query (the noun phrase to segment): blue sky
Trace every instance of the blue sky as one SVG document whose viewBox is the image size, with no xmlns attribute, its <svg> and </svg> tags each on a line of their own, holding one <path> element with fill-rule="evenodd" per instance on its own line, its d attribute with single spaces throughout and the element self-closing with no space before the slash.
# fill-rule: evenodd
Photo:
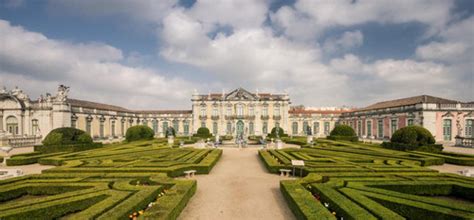
<svg viewBox="0 0 474 220">
<path fill-rule="evenodd" d="M 362 106 L 381 100 L 426 94 L 466 101 L 474 99 L 473 76 L 473 25 L 474 2 L 469 0 L 457 1 L 349 1 L 314 1 L 310 0 L 290 1 L 265 0 L 259 1 L 148 1 L 111 0 L 61 1 L 34 1 L 6 0 L 0 2 L 0 19 L 3 23 L 0 50 L 0 83 L 10 88 L 17 85 L 31 94 L 32 99 L 46 92 L 53 92 L 57 84 L 71 85 L 71 96 L 125 106 L 131 108 L 190 108 L 190 95 L 195 89 L 202 93 L 228 91 L 240 86 L 252 91 L 289 92 L 294 104 L 312 106 Z M 42 39 L 29 39 L 30 34 Z"/>
</svg>

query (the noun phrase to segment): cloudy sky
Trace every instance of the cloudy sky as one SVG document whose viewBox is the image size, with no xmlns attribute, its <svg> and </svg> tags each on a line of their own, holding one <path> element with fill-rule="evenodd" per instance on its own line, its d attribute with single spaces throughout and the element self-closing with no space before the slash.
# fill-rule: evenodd
<svg viewBox="0 0 474 220">
<path fill-rule="evenodd" d="M 71 87 L 70 97 L 119 105 L 133 109 L 190 109 L 190 99 L 194 88 L 201 93 L 229 91 L 241 87 L 254 91 L 277 93 L 288 92 L 294 104 L 303 104 L 307 106 L 363 106 L 382 100 L 427 94 L 465 101 L 474 101 L 474 1 L 428 0 L 295 0 L 221 0 L 81 0 L 73 1 L 51 0 L 26 1 L 18 0 L 1 0 L 0 5 L 0 83 L 10 89 L 17 85 L 30 94 L 33 99 L 47 92 L 53 93 L 60 83 Z"/>
</svg>

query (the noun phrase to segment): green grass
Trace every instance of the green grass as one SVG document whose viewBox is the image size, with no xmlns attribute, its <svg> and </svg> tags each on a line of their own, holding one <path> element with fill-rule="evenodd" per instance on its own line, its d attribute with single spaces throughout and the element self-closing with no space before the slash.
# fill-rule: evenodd
<svg viewBox="0 0 474 220">
<path fill-rule="evenodd" d="M 446 153 L 437 154 L 420 152 L 407 152 L 384 149 L 376 145 L 370 144 L 343 142 L 318 139 L 317 143 L 311 147 L 303 144 L 304 148 L 299 149 L 261 150 L 259 154 L 269 172 L 276 173 L 282 168 L 291 168 L 291 159 L 304 160 L 306 165 L 303 170 L 306 177 L 296 180 L 281 181 L 280 188 L 290 208 L 298 219 L 331 219 L 343 217 L 345 219 L 474 219 L 474 178 L 464 177 L 454 174 L 442 174 L 425 167 L 431 165 L 440 165 L 446 162 L 469 165 L 474 156 Z M 452 198 L 448 201 L 438 197 L 459 198 L 459 202 Z"/>
<path fill-rule="evenodd" d="M 196 190 L 197 185 L 195 180 L 177 180 L 170 178 L 183 175 L 183 171 L 194 169 L 200 174 L 207 174 L 217 162 L 222 154 L 221 150 L 214 149 L 170 148 L 161 140 L 155 140 L 107 145 L 98 149 L 75 152 L 67 152 L 50 154 L 32 153 L 14 156 L 6 163 L 17 165 L 35 163 L 54 165 L 58 167 L 44 171 L 43 174 L 26 176 L 0 181 L 0 219 L 47 219 L 56 218 L 79 219 L 128 219 L 130 215 L 145 210 L 139 218 L 154 219 L 176 219 Z M 146 209 L 150 203 L 154 205 Z"/>
</svg>

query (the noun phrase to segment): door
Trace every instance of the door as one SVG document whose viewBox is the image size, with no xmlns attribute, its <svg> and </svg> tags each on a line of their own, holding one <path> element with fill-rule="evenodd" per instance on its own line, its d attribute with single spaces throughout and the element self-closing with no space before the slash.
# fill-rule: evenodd
<svg viewBox="0 0 474 220">
<path fill-rule="evenodd" d="M 244 130 L 244 123 L 240 120 L 239 120 L 236 125 L 236 133 L 237 137 L 239 137 L 243 136 Z"/>
</svg>

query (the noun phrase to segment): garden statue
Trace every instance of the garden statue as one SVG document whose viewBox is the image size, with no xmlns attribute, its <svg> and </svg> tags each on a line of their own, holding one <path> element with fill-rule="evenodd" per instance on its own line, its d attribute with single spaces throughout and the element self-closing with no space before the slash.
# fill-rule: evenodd
<svg viewBox="0 0 474 220">
<path fill-rule="evenodd" d="M 312 144 L 313 140 L 313 138 L 311 128 L 312 127 L 308 126 L 306 128 L 307 139 L 307 143 L 310 144 Z"/>
<path fill-rule="evenodd" d="M 174 137 L 173 132 L 171 127 L 169 127 L 167 128 L 168 144 L 170 145 L 174 144 Z"/>
<path fill-rule="evenodd" d="M 461 123 L 461 117 L 459 113 L 456 120 L 457 132 L 457 136 L 461 137 L 462 135 L 462 131 L 463 131 Z"/>
</svg>

